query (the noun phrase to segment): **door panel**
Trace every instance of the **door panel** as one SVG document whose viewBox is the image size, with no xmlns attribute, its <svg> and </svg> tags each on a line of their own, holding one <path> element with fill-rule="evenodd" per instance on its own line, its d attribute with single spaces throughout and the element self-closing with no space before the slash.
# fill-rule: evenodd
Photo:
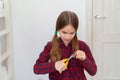
<svg viewBox="0 0 120 80">
<path fill-rule="evenodd" d="M 92 79 L 97 80 L 120 80 L 120 57 L 119 59 L 120 55 L 120 14 L 120 0 L 93 0 L 93 51 L 97 65 L 98 65 L 98 70 L 96 76 Z"/>
<path fill-rule="evenodd" d="M 103 55 L 104 53 L 103 58 L 103 76 L 105 79 L 114 80 L 119 79 L 120 80 L 119 76 L 120 78 L 120 70 L 119 72 L 120 64 L 119 59 L 120 53 L 119 55 L 120 52 L 119 47 L 120 49 L 120 44 L 118 43 L 104 43 L 103 46 Z"/>
<path fill-rule="evenodd" d="M 118 27 L 120 24 L 120 14 L 119 16 L 120 12 L 120 0 L 104 0 L 104 4 L 103 7 L 104 5 L 103 12 L 104 16 L 106 16 L 106 20 L 105 18 L 104 23 L 103 31 L 106 32 L 110 32 L 108 33 L 114 32 L 118 32 L 119 34 L 120 30 L 120 27 Z"/>
</svg>

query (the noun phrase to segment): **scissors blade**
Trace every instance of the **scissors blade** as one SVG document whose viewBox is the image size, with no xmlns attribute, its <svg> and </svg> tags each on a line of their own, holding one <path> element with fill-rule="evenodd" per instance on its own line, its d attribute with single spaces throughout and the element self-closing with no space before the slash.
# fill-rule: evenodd
<svg viewBox="0 0 120 80">
<path fill-rule="evenodd" d="M 72 54 L 68 59 L 68 61 L 75 56 L 73 55 L 75 54 Z"/>
</svg>

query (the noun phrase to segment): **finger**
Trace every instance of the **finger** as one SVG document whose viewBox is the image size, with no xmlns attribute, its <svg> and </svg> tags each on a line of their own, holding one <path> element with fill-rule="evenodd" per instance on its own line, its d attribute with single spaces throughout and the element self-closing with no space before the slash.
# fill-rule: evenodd
<svg viewBox="0 0 120 80">
<path fill-rule="evenodd" d="M 63 71 L 59 71 L 60 75 L 62 72 Z"/>
<path fill-rule="evenodd" d="M 68 60 L 67 59 L 63 59 L 63 61 L 65 64 Z"/>
<path fill-rule="evenodd" d="M 64 67 L 60 69 L 59 72 L 60 73 L 61 73 L 66 70 L 65 69 Z"/>
<path fill-rule="evenodd" d="M 65 71 L 67 68 L 65 65 L 62 69 L 62 71 Z"/>
</svg>

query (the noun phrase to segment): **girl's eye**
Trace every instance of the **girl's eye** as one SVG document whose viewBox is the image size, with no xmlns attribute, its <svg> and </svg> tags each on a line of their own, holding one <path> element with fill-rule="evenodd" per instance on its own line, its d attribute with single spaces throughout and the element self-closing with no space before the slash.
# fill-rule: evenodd
<svg viewBox="0 0 120 80">
<path fill-rule="evenodd" d="M 63 32 L 61 33 L 66 34 L 68 33 L 63 31 Z"/>
<path fill-rule="evenodd" d="M 74 33 L 69 33 L 72 35 L 75 33 L 73 32 Z"/>
</svg>

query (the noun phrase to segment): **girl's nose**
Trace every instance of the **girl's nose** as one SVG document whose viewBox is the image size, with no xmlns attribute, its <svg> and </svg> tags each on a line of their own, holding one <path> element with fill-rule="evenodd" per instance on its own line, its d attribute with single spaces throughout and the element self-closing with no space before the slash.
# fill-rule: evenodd
<svg viewBox="0 0 120 80">
<path fill-rule="evenodd" d="M 71 38 L 69 34 L 67 34 L 66 37 L 66 39 L 70 39 Z"/>
</svg>

